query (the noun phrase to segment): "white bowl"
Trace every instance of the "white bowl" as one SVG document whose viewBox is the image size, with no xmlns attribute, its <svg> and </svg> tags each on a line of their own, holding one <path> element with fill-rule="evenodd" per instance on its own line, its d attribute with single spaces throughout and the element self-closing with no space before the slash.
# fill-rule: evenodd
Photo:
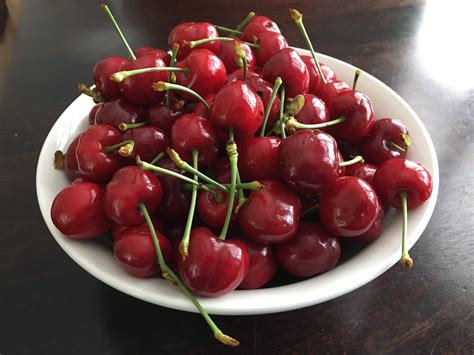
<svg viewBox="0 0 474 355">
<path fill-rule="evenodd" d="M 180 293 L 179 289 L 159 278 L 145 279 L 137 279 L 124 272 L 115 260 L 113 252 L 102 243 L 93 240 L 81 241 L 70 240 L 60 233 L 53 224 L 50 217 L 50 208 L 55 195 L 69 183 L 64 173 L 53 168 L 53 154 L 58 149 L 65 151 L 70 141 L 87 126 L 87 116 L 93 104 L 91 98 L 81 95 L 65 110 L 54 125 L 45 141 L 38 161 L 36 183 L 39 205 L 44 219 L 54 238 L 69 256 L 88 272 L 105 283 L 123 292 L 140 299 L 162 306 L 196 313 L 195 307 Z M 369 282 L 384 272 L 399 260 L 401 252 L 401 232 L 402 220 L 399 212 L 392 210 L 387 214 L 383 235 L 354 256 L 328 272 L 310 279 L 284 286 L 254 290 L 238 290 L 221 297 L 212 299 L 198 298 L 210 314 L 242 315 L 272 313 L 296 309 L 320 303 L 345 294 Z M 430 199 L 417 209 L 409 210 L 408 219 L 408 247 L 411 248 L 421 235 L 428 223 L 434 209 L 437 198 L 439 183 L 439 173 L 437 157 L 431 138 L 421 120 L 406 102 L 385 84 L 367 73 L 363 73 L 360 78 L 357 89 L 371 97 L 377 119 L 387 117 L 398 118 L 407 126 L 411 136 L 412 145 L 407 158 L 423 163 L 431 173 L 433 178 L 433 192 Z M 319 53 L 318 58 L 333 69 L 341 80 L 352 83 L 355 67 L 349 64 Z M 306 50 L 298 50 L 302 53 L 309 54 Z M 409 272 L 418 272 L 416 268 Z"/>
</svg>

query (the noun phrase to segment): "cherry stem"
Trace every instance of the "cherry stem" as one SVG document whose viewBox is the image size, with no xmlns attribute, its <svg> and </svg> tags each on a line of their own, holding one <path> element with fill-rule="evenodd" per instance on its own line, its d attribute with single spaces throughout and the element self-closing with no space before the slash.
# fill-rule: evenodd
<svg viewBox="0 0 474 355">
<path fill-rule="evenodd" d="M 406 150 L 407 149 L 403 148 L 394 142 L 392 141 L 390 141 L 386 144 L 390 146 L 391 146 L 396 149 L 402 152 L 406 152 Z"/>
<path fill-rule="evenodd" d="M 243 190 L 247 188 L 242 187 L 244 186 L 242 185 L 251 184 L 256 187 L 256 189 L 250 188 L 248 189 L 250 190 L 255 190 L 257 191 L 263 189 L 263 185 L 261 185 L 258 181 L 254 181 L 249 183 L 246 183 L 242 184 L 240 174 L 237 168 L 237 182 L 236 186 L 238 195 L 238 204 L 235 210 L 235 214 L 237 214 L 242 206 L 244 205 L 247 200 L 244 195 L 244 194 Z"/>
<path fill-rule="evenodd" d="M 190 48 L 194 48 L 199 45 L 214 41 L 227 41 L 227 42 L 231 41 L 235 41 L 235 39 L 231 37 L 208 37 L 210 38 L 205 38 L 198 40 L 190 41 L 186 41 L 185 44 L 187 44 Z M 254 48 L 256 49 L 260 47 L 258 44 L 251 43 L 247 42 L 242 42 L 249 46 L 249 47 Z"/>
<path fill-rule="evenodd" d="M 284 114 L 285 94 L 285 85 L 283 84 L 281 85 L 280 96 L 280 103 L 279 118 L 279 122 L 281 131 L 281 135 L 282 139 L 286 139 L 285 125 L 284 118 Z"/>
<path fill-rule="evenodd" d="M 306 30 L 302 20 L 303 16 L 300 12 L 295 9 L 289 9 L 290 16 L 291 16 L 294 21 L 294 22 L 302 34 L 305 41 L 308 47 L 309 48 L 314 61 L 315 61 L 316 68 L 321 79 L 324 84 L 328 83 L 322 71 L 318 60 L 315 53 L 313 46 L 309 37 Z"/>
<path fill-rule="evenodd" d="M 196 207 L 196 202 L 198 189 L 198 185 L 193 185 L 190 205 L 187 220 L 181 242 L 180 241 L 179 249 L 180 253 L 183 258 L 188 256 L 189 242 L 190 235 Z M 193 162 L 193 168 L 198 170 L 198 164 L 199 150 L 192 150 L 191 154 Z M 194 180 L 197 184 L 198 180 L 198 177 L 199 176 L 195 175 Z"/>
<path fill-rule="evenodd" d="M 123 132 L 127 131 L 127 130 L 141 127 L 147 124 L 147 122 L 131 123 L 127 123 L 123 122 L 119 124 L 118 128 Z"/>
<path fill-rule="evenodd" d="M 299 218 L 301 219 L 305 217 L 311 213 L 319 209 L 319 203 L 318 203 L 311 206 L 305 210 L 301 213 Z"/>
<path fill-rule="evenodd" d="M 234 203 L 235 197 L 235 191 L 237 180 L 237 173 L 238 155 L 237 146 L 234 140 L 234 132 L 233 128 L 229 128 L 229 140 L 226 147 L 227 153 L 229 158 L 231 174 L 231 183 L 230 187 L 228 204 L 227 213 L 225 219 L 224 224 L 219 237 L 221 240 L 225 240 L 228 230 L 233 212 Z"/>
<path fill-rule="evenodd" d="M 159 265 L 161 269 L 163 277 L 168 281 L 174 284 L 176 284 L 185 295 L 195 306 L 199 311 L 213 332 L 216 339 L 227 345 L 234 346 L 238 346 L 240 342 L 224 334 L 213 321 L 205 309 L 200 304 L 195 297 L 186 287 L 176 274 L 167 266 L 164 260 L 156 232 L 146 207 L 141 201 L 138 206 L 144 217 L 152 237 Z"/>
<path fill-rule="evenodd" d="M 249 12 L 245 18 L 242 21 L 235 29 L 235 31 L 241 31 L 245 28 L 252 18 L 256 15 L 255 12 Z"/>
<path fill-rule="evenodd" d="M 288 99 L 287 101 L 289 101 L 286 106 L 286 114 L 292 116 L 294 116 L 298 114 L 303 108 L 305 104 L 305 99 L 303 95 L 297 95 L 296 97 Z"/>
<path fill-rule="evenodd" d="M 194 186 L 197 186 L 198 189 L 201 190 L 205 191 L 213 195 L 213 196 L 218 202 L 222 201 L 222 196 L 213 189 L 213 186 L 200 183 L 198 185 L 188 184 L 190 183 L 185 183 L 183 186 L 184 189 L 190 191 L 192 191 Z"/>
<path fill-rule="evenodd" d="M 152 161 L 151 160 L 149 164 L 154 165 L 163 159 L 166 155 L 164 152 L 162 152 L 158 154 L 157 155 Z"/>
<path fill-rule="evenodd" d="M 400 197 L 402 204 L 402 217 L 403 221 L 402 228 L 402 253 L 400 261 L 401 264 L 410 269 L 413 265 L 413 261 L 411 257 L 410 257 L 408 253 L 406 244 L 407 240 L 407 226 L 408 222 L 407 203 L 407 192 L 401 192 Z"/>
<path fill-rule="evenodd" d="M 163 82 L 164 81 L 160 81 L 153 84 L 152 87 L 155 91 L 159 91 L 176 90 L 185 92 L 195 97 L 209 110 L 210 107 L 203 97 L 194 91 L 184 86 L 176 84 Z"/>
<path fill-rule="evenodd" d="M 145 73 L 161 71 L 174 72 L 189 72 L 188 68 L 166 67 L 151 67 L 147 68 L 143 68 L 127 71 L 120 71 L 115 73 L 111 75 L 111 79 L 117 82 L 121 82 L 127 78 L 131 76 L 132 76 Z"/>
<path fill-rule="evenodd" d="M 188 183 L 195 185 L 196 183 L 194 180 L 171 170 L 166 169 L 141 160 L 139 156 L 137 154 L 136 161 L 137 165 L 143 170 L 147 170 L 160 174 L 162 174 L 173 177 Z"/>
<path fill-rule="evenodd" d="M 265 135 L 265 132 L 267 124 L 271 109 L 275 100 L 277 93 L 279 89 L 282 84 L 282 79 L 278 76 L 275 80 L 274 86 L 268 102 L 265 111 L 264 119 L 262 125 L 260 129 L 260 133 L 259 134 L 261 137 Z M 280 105 L 280 111 L 281 109 L 281 103 Z"/>
<path fill-rule="evenodd" d="M 98 103 L 107 102 L 106 98 L 101 95 L 96 89 L 92 89 L 87 86 L 86 85 L 81 83 L 82 84 L 77 84 L 76 87 L 80 93 L 81 93 L 92 98 L 95 103 Z"/>
<path fill-rule="evenodd" d="M 242 34 L 242 31 L 231 29 L 223 26 L 215 25 L 215 26 L 219 31 L 230 32 L 228 33 L 240 35 Z"/>
<path fill-rule="evenodd" d="M 410 135 L 405 134 L 401 134 L 401 136 L 400 137 L 405 146 L 406 151 L 411 145 L 411 140 L 409 136 Z"/>
<path fill-rule="evenodd" d="M 173 44 L 172 52 L 170 62 L 170 67 L 174 67 L 174 66 L 176 62 L 177 55 L 179 48 L 179 44 L 175 43 L 176 44 Z M 168 73 L 168 77 L 167 79 L 169 83 L 173 83 L 176 81 L 176 77 L 174 73 L 175 72 L 169 71 Z M 170 106 L 170 93 L 168 90 L 165 95 L 165 100 L 166 106 Z"/>
<path fill-rule="evenodd" d="M 182 160 L 178 153 L 173 149 L 167 148 L 167 153 L 170 158 L 175 164 L 175 165 L 184 170 L 194 175 L 197 175 L 201 180 L 205 181 L 226 192 L 228 192 L 228 190 L 225 186 L 214 180 L 202 173 L 196 168 L 194 168 L 186 162 Z"/>
<path fill-rule="evenodd" d="M 347 119 L 343 116 L 336 119 L 329 121 L 321 123 L 315 124 L 307 124 L 301 123 L 298 121 L 293 117 L 289 118 L 286 122 L 286 128 L 289 132 L 293 133 L 298 129 L 318 129 L 327 127 L 335 125 L 345 121 Z"/>
<path fill-rule="evenodd" d="M 243 69 L 243 79 L 241 80 L 245 80 L 247 76 L 248 66 L 245 53 L 241 46 L 239 42 L 235 41 L 234 44 L 234 49 L 236 56 L 236 65 Z"/>
<path fill-rule="evenodd" d="M 124 156 L 129 156 L 133 151 L 135 143 L 133 140 L 126 140 L 121 142 L 114 145 L 105 147 L 104 150 L 107 153 L 111 153 L 118 150 L 119 155 Z"/>
<path fill-rule="evenodd" d="M 355 72 L 353 81 L 352 90 L 355 90 L 357 85 L 357 83 L 361 74 L 362 73 L 360 69 L 357 69 Z"/>
<path fill-rule="evenodd" d="M 104 11 L 109 18 L 117 33 L 121 39 L 129 54 L 132 59 L 135 60 L 137 59 L 134 53 L 128 43 L 113 15 L 110 10 L 108 6 L 104 4 L 100 5 Z"/>
<path fill-rule="evenodd" d="M 57 150 L 54 154 L 54 168 L 60 170 L 64 169 L 65 161 L 65 156 L 63 152 L 61 150 Z"/>
<path fill-rule="evenodd" d="M 347 161 L 341 162 L 339 164 L 340 167 L 343 167 L 359 163 L 364 163 L 364 160 L 362 156 L 357 156 L 352 159 Z"/>
</svg>

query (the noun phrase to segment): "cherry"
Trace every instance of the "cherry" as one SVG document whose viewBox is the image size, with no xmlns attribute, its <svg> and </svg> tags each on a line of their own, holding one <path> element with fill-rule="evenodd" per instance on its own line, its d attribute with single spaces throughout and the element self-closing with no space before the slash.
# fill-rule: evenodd
<svg viewBox="0 0 474 355">
<path fill-rule="evenodd" d="M 109 125 L 101 124 L 97 124 L 89 127 L 81 134 L 77 143 L 76 151 L 77 165 L 78 169 L 83 177 L 92 181 L 108 181 L 123 164 L 123 159 L 115 152 L 114 146 L 119 145 L 122 141 L 122 134 L 115 128 Z"/>
<path fill-rule="evenodd" d="M 334 137 L 343 139 L 349 142 L 355 142 L 367 135 L 374 123 L 374 111 L 370 100 L 365 94 L 355 91 L 350 90 L 339 94 L 330 101 L 328 105 L 329 112 L 331 113 L 331 119 L 336 119 L 341 117 L 345 118 L 344 122 L 338 124 L 331 127 L 329 130 Z"/>
<path fill-rule="evenodd" d="M 277 77 L 281 78 L 286 88 L 287 97 L 295 97 L 296 95 L 308 92 L 309 84 L 309 73 L 306 66 L 297 52 L 297 51 L 291 48 L 284 48 L 274 54 L 265 64 L 263 71 L 263 78 L 268 81 L 273 83 Z"/>
<path fill-rule="evenodd" d="M 150 172 L 142 170 L 136 166 L 127 166 L 117 171 L 112 178 L 112 180 L 107 184 L 104 201 L 104 209 L 108 217 L 116 223 L 128 226 L 136 226 L 143 223 L 144 218 L 138 209 L 138 204 L 143 203 L 151 213 L 154 213 L 159 207 L 162 196 L 162 190 L 161 185 L 157 177 Z"/>
<path fill-rule="evenodd" d="M 148 46 L 144 46 L 135 50 L 134 53 L 137 58 L 139 58 L 147 54 L 154 53 L 158 55 L 160 59 L 162 59 L 166 65 L 166 66 L 170 65 L 171 57 L 169 53 L 162 49 L 150 47 Z"/>
<path fill-rule="evenodd" d="M 64 169 L 67 176 L 71 181 L 75 180 L 76 178 L 83 177 L 78 167 L 76 151 L 80 136 L 83 133 L 81 133 L 75 137 L 73 141 L 69 144 L 68 148 L 64 157 Z"/>
<path fill-rule="evenodd" d="M 118 84 L 110 78 L 112 74 L 120 70 L 124 64 L 128 63 L 127 59 L 120 57 L 111 56 L 99 61 L 94 67 L 93 72 L 93 78 L 97 91 L 108 100 L 113 100 L 121 98 L 123 96 L 121 92 Z"/>
<path fill-rule="evenodd" d="M 281 33 L 279 28 L 277 24 L 269 18 L 264 16 L 254 16 L 245 27 L 242 32 L 242 40 L 249 42 L 254 42 L 255 38 L 257 38 L 263 32 L 268 32 Z"/>
<path fill-rule="evenodd" d="M 257 64 L 262 68 L 268 60 L 276 53 L 282 49 L 287 48 L 288 44 L 286 38 L 280 34 L 275 32 L 267 32 L 261 32 L 257 37 L 257 43 L 259 47 L 255 49 L 255 55 Z"/>
<path fill-rule="evenodd" d="M 250 257 L 250 261 L 248 271 L 239 286 L 240 289 L 256 289 L 261 287 L 268 283 L 274 276 L 278 268 L 273 249 L 271 245 L 265 245 L 253 242 L 240 236 L 235 239 L 242 240 L 247 247 Z"/>
<path fill-rule="evenodd" d="M 234 71 L 227 75 L 226 83 L 229 83 L 238 80 L 243 80 L 244 74 L 244 73 L 243 69 L 238 69 Z M 250 78 L 255 76 L 259 76 L 260 75 L 254 72 L 255 71 L 248 70 L 246 74 L 246 80 Z"/>
<path fill-rule="evenodd" d="M 237 240 L 220 240 L 208 229 L 204 227 L 196 227 L 191 232 L 188 257 L 179 260 L 179 269 L 183 281 L 189 289 L 198 295 L 209 297 L 216 297 L 230 292 L 239 286 L 246 274 L 249 266 L 249 253 L 244 243 Z"/>
<path fill-rule="evenodd" d="M 231 73 L 237 70 L 242 67 L 242 63 L 241 65 L 238 64 L 239 60 L 235 49 L 235 45 L 238 45 L 244 53 L 245 58 L 247 63 L 247 69 L 252 71 L 255 66 L 256 60 L 253 52 L 251 48 L 244 42 L 238 39 L 234 39 L 233 41 L 226 41 L 222 42 L 220 46 L 219 57 L 225 65 L 227 73 Z"/>
<path fill-rule="evenodd" d="M 384 208 L 380 208 L 377 216 L 375 220 L 371 226 L 366 232 L 361 235 L 354 237 L 350 238 L 350 242 L 361 243 L 368 243 L 373 241 L 380 237 L 383 231 L 384 210 Z M 382 206 L 382 204 L 379 200 L 379 205 Z"/>
<path fill-rule="evenodd" d="M 208 226 L 214 229 L 222 229 L 224 225 L 229 201 L 229 195 L 221 190 L 215 190 L 215 192 L 211 193 L 207 191 L 200 191 L 198 195 L 197 204 L 197 208 L 199 216 L 204 223 Z M 234 201 L 233 213 L 235 209 L 237 206 L 237 201 Z M 232 218 L 230 223 L 232 224 Z"/>
<path fill-rule="evenodd" d="M 354 176 L 359 178 L 365 181 L 371 185 L 372 187 L 373 185 L 373 178 L 376 172 L 377 168 L 377 167 L 371 164 L 367 163 L 360 163 L 356 164 L 350 165 L 345 168 L 345 175 L 350 176 Z"/>
<path fill-rule="evenodd" d="M 330 119 L 330 115 L 328 109 L 326 105 L 322 100 L 315 96 L 311 94 L 304 94 L 302 95 L 298 95 L 295 99 L 296 101 L 301 100 L 303 104 L 299 111 L 295 112 L 293 115 L 296 120 L 301 123 L 306 124 L 316 124 L 328 122 Z"/>
<path fill-rule="evenodd" d="M 271 98 L 272 93 L 273 89 L 272 85 L 258 75 L 247 76 L 247 78 L 245 81 L 257 94 L 261 99 L 265 109 L 266 109 Z M 277 95 L 274 100 L 271 106 L 268 118 L 267 125 L 269 126 L 273 126 L 279 117 L 279 113 L 280 101 Z"/>
<path fill-rule="evenodd" d="M 332 82 L 322 83 L 320 85 L 316 91 L 312 93 L 319 97 L 327 104 L 329 104 L 333 98 L 341 93 L 351 91 L 350 86 L 346 82 L 337 80 Z"/>
<path fill-rule="evenodd" d="M 198 102 L 193 112 L 195 114 L 204 118 L 209 118 L 209 108 L 205 106 L 204 105 L 203 103 L 199 102 Z M 205 97 L 204 99 L 210 108 L 211 104 L 212 105 L 215 95 L 213 94 Z"/>
<path fill-rule="evenodd" d="M 145 120 L 149 124 L 157 127 L 161 129 L 167 133 L 167 134 L 171 134 L 171 130 L 172 126 L 178 117 L 183 114 L 183 107 L 182 102 L 179 101 L 168 106 L 161 103 L 156 103 L 149 106 L 147 111 L 145 115 Z"/>
<path fill-rule="evenodd" d="M 262 123 L 264 110 L 262 101 L 258 95 L 251 89 L 249 85 L 242 81 L 238 80 L 227 84 L 217 93 L 213 101 L 210 111 L 210 120 L 216 127 L 223 128 L 233 128 L 238 136 L 251 136 L 255 133 Z"/>
<path fill-rule="evenodd" d="M 309 88 L 309 93 L 316 95 L 320 89 L 323 84 L 318 72 L 317 68 L 313 59 L 311 56 L 302 55 L 301 58 L 305 64 L 309 72 L 310 79 Z M 322 63 L 319 63 L 322 72 L 324 76 L 327 83 L 331 83 L 337 80 L 335 73 L 330 67 Z"/>
<path fill-rule="evenodd" d="M 301 277 L 310 277 L 327 271 L 333 268 L 338 262 L 340 256 L 341 250 L 340 244 L 338 238 L 326 230 L 320 224 L 305 222 L 300 222 L 295 236 L 290 241 L 275 245 L 275 253 L 278 263 L 289 272 L 294 275 Z"/>
<path fill-rule="evenodd" d="M 301 212 L 301 204 L 297 196 L 287 187 L 282 183 L 276 180 L 262 180 L 263 189 L 260 191 L 252 191 L 249 196 L 248 201 L 240 210 L 238 217 L 238 223 L 240 228 L 250 240 L 260 243 L 266 244 L 283 242 L 292 238 L 296 232 L 298 224 L 298 219 Z"/>
<path fill-rule="evenodd" d="M 194 114 L 185 114 L 176 120 L 172 128 L 171 137 L 174 148 L 185 161 L 192 162 L 191 153 L 194 149 L 199 151 L 199 164 L 203 167 L 208 166 L 213 163 L 217 157 L 218 149 L 217 135 L 215 130 L 210 121 Z"/>
<path fill-rule="evenodd" d="M 223 184 L 227 184 L 230 183 L 231 177 L 230 168 L 230 164 L 229 160 L 227 156 L 222 156 L 224 157 L 219 157 L 215 162 L 212 167 L 214 176 L 217 181 Z"/>
<path fill-rule="evenodd" d="M 117 260 L 124 270 L 129 274 L 135 277 L 142 278 L 150 277 L 160 271 L 159 266 L 156 261 L 156 253 L 151 235 L 147 226 L 136 226 L 121 232 L 119 238 L 114 241 L 114 253 Z M 169 261 L 170 247 L 170 243 L 163 234 L 156 232 L 158 239 L 165 261 Z"/>
<path fill-rule="evenodd" d="M 112 227 L 111 234 L 112 234 L 112 238 L 113 240 L 117 240 L 122 232 L 131 228 L 136 228 L 134 227 L 129 227 L 118 224 L 115 223 Z M 154 217 L 152 219 L 153 226 L 154 224 L 155 229 L 163 233 L 164 229 L 164 225 L 158 218 Z M 146 225 L 145 221 L 142 225 L 142 226 L 146 226 Z"/>
<path fill-rule="evenodd" d="M 281 174 L 283 181 L 299 194 L 316 194 L 321 192 L 323 187 L 330 181 L 339 175 L 339 159 L 337 145 L 334 139 L 328 134 L 319 130 L 300 130 L 281 142 L 279 151 L 281 166 Z"/>
<path fill-rule="evenodd" d="M 144 120 L 144 113 L 142 108 L 124 99 L 116 100 L 104 103 L 99 106 L 95 114 L 95 123 L 100 124 L 107 124 L 119 129 L 120 123 L 133 124 L 145 121 Z"/>
<path fill-rule="evenodd" d="M 280 175 L 279 144 L 280 146 L 281 140 L 277 137 L 267 137 L 247 137 L 242 139 L 237 142 L 239 149 L 239 159 L 238 164 L 241 177 L 243 181 L 264 180 L 264 179 L 271 180 L 279 179 Z"/>
<path fill-rule="evenodd" d="M 332 233 L 339 236 L 349 237 L 353 237 L 367 232 L 376 219 L 380 208 L 377 195 L 370 185 L 362 179 L 350 176 L 345 176 L 333 180 L 323 190 L 320 200 L 319 212 L 322 224 Z"/>
<path fill-rule="evenodd" d="M 91 125 L 95 124 L 96 123 L 96 119 L 95 117 L 97 112 L 103 104 L 104 103 L 99 103 L 95 105 L 94 105 L 90 112 L 89 111 L 88 120 L 88 124 Z"/>
<path fill-rule="evenodd" d="M 219 37 L 218 31 L 215 26 L 206 22 L 183 22 L 174 27 L 169 34 L 168 41 L 169 48 L 172 48 L 174 44 L 178 44 L 179 48 L 177 56 L 178 60 L 182 60 L 190 54 L 192 50 L 189 46 L 188 42 L 205 38 Z M 200 45 L 196 48 L 206 49 L 217 54 L 219 53 L 220 45 L 220 41 L 212 41 Z"/>
<path fill-rule="evenodd" d="M 73 239 L 84 239 L 98 237 L 110 229 L 111 223 L 104 212 L 103 206 L 104 188 L 99 185 L 89 182 L 81 181 L 78 179 L 70 185 L 66 187 L 57 194 L 53 201 L 51 209 L 51 218 L 54 225 L 66 236 Z"/>
<path fill-rule="evenodd" d="M 159 128 L 148 125 L 143 126 L 128 130 L 124 133 L 123 138 L 125 140 L 132 140 L 134 143 L 134 148 L 132 153 L 126 158 L 130 163 L 134 163 L 137 155 L 146 161 L 150 161 L 161 152 L 165 152 L 167 148 L 171 146 L 171 144 L 167 134 Z"/>
<path fill-rule="evenodd" d="M 405 125 L 400 121 L 395 119 L 385 118 L 385 119 L 376 120 L 368 134 L 358 145 L 359 150 L 363 155 L 365 160 L 373 164 L 378 165 L 382 164 L 386 160 L 397 158 L 405 158 L 408 149 L 410 145 L 409 133 Z"/>
</svg>

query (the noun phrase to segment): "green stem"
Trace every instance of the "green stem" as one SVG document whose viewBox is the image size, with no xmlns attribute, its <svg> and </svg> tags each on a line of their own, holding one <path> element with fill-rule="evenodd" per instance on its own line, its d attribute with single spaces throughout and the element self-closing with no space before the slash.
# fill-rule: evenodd
<svg viewBox="0 0 474 355">
<path fill-rule="evenodd" d="M 179 48 L 179 44 L 175 43 L 173 46 L 170 62 L 170 67 L 174 67 L 174 66 Z M 169 71 L 167 81 L 170 83 L 174 83 L 176 79 L 176 77 L 172 71 Z M 169 106 L 170 102 L 170 93 L 168 90 L 165 95 L 165 98 L 166 106 Z"/>
<path fill-rule="evenodd" d="M 222 41 L 226 42 L 233 41 L 236 39 L 229 37 L 208 37 L 210 38 L 205 38 L 198 40 L 184 42 L 191 48 L 194 48 L 202 44 L 203 44 L 214 41 Z M 258 44 L 251 43 L 247 42 L 241 42 L 244 43 L 250 47 L 256 49 L 260 47 Z"/>
<path fill-rule="evenodd" d="M 251 184 L 248 189 L 251 190 L 261 190 L 263 187 L 263 185 L 257 181 L 255 181 L 247 183 L 242 184 L 240 174 L 237 168 L 237 182 L 236 186 L 238 197 L 238 202 L 237 206 L 235 210 L 235 214 L 238 214 L 240 208 L 244 205 L 247 200 L 245 197 L 243 190 L 247 188 L 243 185 Z"/>
<path fill-rule="evenodd" d="M 319 203 L 316 204 L 308 208 L 301 213 L 299 218 L 301 219 L 305 217 L 311 213 L 319 209 Z"/>
<path fill-rule="evenodd" d="M 231 184 L 229 194 L 228 206 L 224 224 L 219 237 L 221 240 L 225 240 L 230 223 L 234 208 L 235 192 L 236 185 L 237 181 L 237 173 L 238 155 L 237 146 L 234 140 L 234 132 L 233 128 L 229 128 L 229 140 L 226 148 L 229 159 L 231 172 Z"/>
<path fill-rule="evenodd" d="M 285 85 L 283 84 L 281 85 L 280 96 L 280 101 L 279 120 L 281 132 L 281 135 L 282 139 L 286 139 L 285 125 L 284 118 L 285 95 Z"/>
<path fill-rule="evenodd" d="M 216 28 L 220 31 L 228 32 L 232 34 L 242 35 L 242 31 L 231 29 L 223 26 L 215 25 Z"/>
<path fill-rule="evenodd" d="M 396 149 L 402 152 L 406 152 L 406 149 L 403 148 L 397 144 L 392 141 L 390 141 L 387 143 L 390 147 L 391 146 Z"/>
<path fill-rule="evenodd" d="M 301 123 L 298 121 L 293 117 L 292 117 L 287 121 L 286 122 L 286 128 L 289 132 L 293 133 L 298 129 L 318 129 L 327 127 L 335 125 L 345 121 L 347 119 L 344 117 L 340 117 L 336 119 L 329 121 L 321 123 L 315 124 L 307 124 Z"/>
<path fill-rule="evenodd" d="M 239 178 L 237 176 L 237 182 L 235 187 L 237 190 L 241 190 L 258 191 L 262 190 L 263 186 L 259 181 L 253 181 L 244 183 L 240 183 L 238 182 Z M 210 192 L 214 192 L 215 186 L 211 184 L 199 184 L 198 188 Z M 187 189 L 191 189 L 195 185 L 193 184 L 186 184 L 183 186 Z M 232 184 L 223 184 L 226 188 L 230 189 L 231 185 Z"/>
<path fill-rule="evenodd" d="M 243 79 L 241 80 L 245 80 L 247 76 L 248 66 L 248 65 L 245 53 L 243 49 L 238 41 L 234 41 L 234 49 L 236 57 L 236 62 L 237 66 L 243 69 Z"/>
<path fill-rule="evenodd" d="M 179 250 L 182 257 L 188 257 L 189 241 L 190 235 L 196 207 L 196 202 L 197 196 L 198 186 L 194 185 L 193 186 L 190 205 L 186 224 L 182 239 L 179 246 Z M 194 150 L 191 152 L 193 161 L 193 167 L 198 170 L 198 164 L 199 150 Z M 194 180 L 197 184 L 198 180 L 198 176 L 194 175 Z"/>
<path fill-rule="evenodd" d="M 302 20 L 302 14 L 295 9 L 290 9 L 289 11 L 292 18 L 293 18 L 294 22 L 302 34 L 305 41 L 308 47 L 309 48 L 314 61 L 315 61 L 316 68 L 321 79 L 324 84 L 328 83 L 327 82 L 325 77 L 321 69 L 319 62 L 317 58 L 312 44 L 310 40 Z"/>
<path fill-rule="evenodd" d="M 245 18 L 242 21 L 235 29 L 235 31 L 242 31 L 247 25 L 250 21 L 255 15 L 255 12 L 249 12 Z"/>
<path fill-rule="evenodd" d="M 100 5 L 104 11 L 109 18 L 117 33 L 121 39 L 126 48 L 129 53 L 130 57 L 134 60 L 136 60 L 136 57 L 128 43 L 119 26 L 110 10 L 108 6 L 104 4 Z"/>
<path fill-rule="evenodd" d="M 167 67 L 149 67 L 147 68 L 143 68 L 127 71 L 120 71 L 115 73 L 111 75 L 111 79 L 117 82 L 121 82 L 127 78 L 131 76 L 137 75 L 145 73 L 154 72 L 164 71 L 171 72 L 185 72 L 185 73 L 189 72 L 189 68 Z"/>
<path fill-rule="evenodd" d="M 111 153 L 118 150 L 118 153 L 123 156 L 127 156 L 130 155 L 133 150 L 135 143 L 133 140 L 126 140 L 121 142 L 114 145 L 105 147 L 104 150 L 107 153 Z"/>
<path fill-rule="evenodd" d="M 282 84 L 282 79 L 278 76 L 275 80 L 274 86 L 269 100 L 265 111 L 264 120 L 260 129 L 260 133 L 259 134 L 261 137 L 265 135 L 265 131 L 270 113 L 272 107 L 278 91 L 280 87 Z M 281 109 L 281 103 L 280 105 L 280 111 Z"/>
<path fill-rule="evenodd" d="M 407 192 L 401 192 L 400 197 L 402 204 L 402 217 L 403 221 L 402 228 L 402 255 L 400 260 L 401 264 L 410 269 L 413 265 L 413 261 L 411 257 L 410 257 L 408 253 L 406 243 L 407 245 L 407 227 L 408 223 L 407 202 Z"/>
<path fill-rule="evenodd" d="M 184 86 L 176 84 L 163 82 L 164 81 L 160 81 L 153 84 L 152 87 L 155 91 L 159 91 L 176 90 L 185 92 L 195 97 L 209 110 L 210 107 L 203 97 L 194 91 Z"/>
<path fill-rule="evenodd" d="M 155 165 L 142 161 L 138 155 L 136 158 L 136 162 L 139 167 L 143 170 L 148 170 L 153 172 L 170 176 L 191 184 L 194 185 L 197 183 L 192 179 L 190 178 L 175 172 Z"/>
<path fill-rule="evenodd" d="M 364 160 L 362 156 L 357 156 L 352 159 L 347 161 L 341 162 L 339 164 L 340 167 L 343 167 L 359 163 L 364 163 Z"/>
<path fill-rule="evenodd" d="M 127 123 L 123 122 L 121 123 L 120 123 L 118 128 L 123 132 L 127 131 L 127 130 L 141 127 L 147 124 L 147 122 L 131 123 Z"/>
<path fill-rule="evenodd" d="M 166 156 L 164 152 L 159 153 L 152 161 L 151 160 L 149 164 L 154 165 L 160 161 Z"/>
<path fill-rule="evenodd" d="M 222 332 L 214 322 L 206 311 L 197 300 L 193 294 L 189 291 L 180 279 L 166 264 L 164 260 L 157 235 L 149 214 L 144 203 L 139 203 L 138 207 L 144 216 L 146 223 L 150 231 L 160 267 L 164 278 L 171 283 L 176 284 L 189 300 L 193 303 L 205 320 L 211 329 L 216 339 L 227 345 L 234 346 L 240 345 L 238 341 L 222 333 Z"/>
<path fill-rule="evenodd" d="M 356 69 L 354 76 L 352 90 L 355 90 L 357 85 L 357 83 L 361 74 L 361 70 L 360 69 Z"/>
</svg>

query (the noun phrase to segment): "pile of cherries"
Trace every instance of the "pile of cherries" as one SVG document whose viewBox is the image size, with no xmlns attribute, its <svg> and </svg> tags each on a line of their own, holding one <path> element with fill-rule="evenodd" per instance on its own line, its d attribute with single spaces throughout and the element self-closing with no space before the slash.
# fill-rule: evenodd
<svg viewBox="0 0 474 355">
<path fill-rule="evenodd" d="M 279 267 L 298 277 L 310 277 L 327 271 L 337 265 L 341 252 L 340 238 L 346 238 L 361 243 L 371 242 L 382 234 L 385 209 L 390 206 L 403 211 L 402 263 L 411 268 L 412 262 L 405 248 L 407 208 L 417 207 L 429 198 L 432 190 L 432 179 L 424 165 L 405 159 L 410 143 L 408 130 L 399 120 L 388 118 L 375 120 L 370 98 L 355 89 L 359 70 L 352 86 L 338 79 L 332 68 L 318 62 L 304 27 L 301 14 L 292 8 L 290 14 L 313 54 L 306 56 L 289 47 L 277 24 L 267 17 L 250 13 L 235 30 L 205 22 L 177 24 L 169 35 L 169 50 L 147 47 L 131 50 L 107 6 L 102 5 L 130 53 L 130 58 L 108 57 L 98 62 L 93 69 L 94 90 L 81 85 L 81 90 L 97 102 L 89 114 L 90 126 L 73 140 L 64 154 L 57 153 L 56 165 L 63 168 L 72 183 L 57 194 L 52 205 L 51 216 L 56 227 L 66 236 L 73 239 L 95 238 L 110 232 L 116 259 L 128 274 L 143 278 L 158 274 L 178 285 L 205 316 L 217 339 L 229 345 L 237 345 L 239 341 L 222 334 L 193 295 L 217 297 L 237 289 L 255 289 L 267 285 Z"/>
</svg>

